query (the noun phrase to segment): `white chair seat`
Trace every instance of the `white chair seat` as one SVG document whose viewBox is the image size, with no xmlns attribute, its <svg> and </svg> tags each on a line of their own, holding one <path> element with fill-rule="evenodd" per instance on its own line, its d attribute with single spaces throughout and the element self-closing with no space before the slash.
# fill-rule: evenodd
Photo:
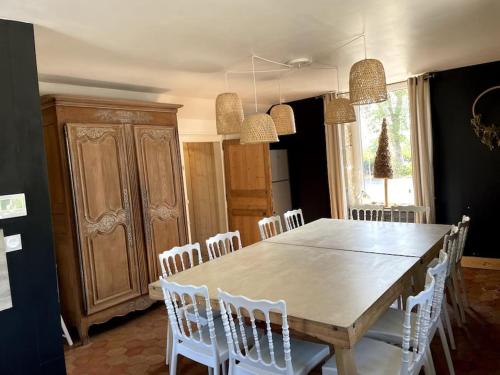
<svg viewBox="0 0 500 375">
<path fill-rule="evenodd" d="M 354 354 L 358 375 L 366 374 L 375 375 L 399 375 L 401 368 L 402 349 L 398 347 L 379 341 L 368 338 L 362 338 L 356 345 L 354 349 Z M 334 355 L 327 361 L 322 370 L 322 375 L 334 375 L 338 374 L 336 362 L 336 356 Z"/>
<path fill-rule="evenodd" d="M 390 308 L 370 327 L 369 331 L 364 335 L 367 337 L 377 339 L 397 345 L 402 345 L 404 316 L 405 312 L 394 308 Z M 416 314 L 412 311 L 412 338 L 415 331 L 414 323 L 416 319 Z"/>
<path fill-rule="evenodd" d="M 307 374 L 323 360 L 329 355 L 329 347 L 326 345 L 290 338 L 292 363 L 294 374 Z M 281 367 L 285 367 L 283 340 L 282 335 L 273 333 L 273 339 L 275 359 L 276 363 Z M 271 360 L 268 343 L 268 338 L 264 335 L 260 340 L 260 347 L 263 360 L 268 364 Z M 237 366 L 246 370 L 251 374 L 261 374 L 265 372 L 260 367 L 256 373 L 256 368 L 246 366 L 242 363 Z M 249 357 L 256 359 L 258 358 L 256 346 L 249 353 Z M 275 373 L 271 371 L 268 373 Z"/>
</svg>

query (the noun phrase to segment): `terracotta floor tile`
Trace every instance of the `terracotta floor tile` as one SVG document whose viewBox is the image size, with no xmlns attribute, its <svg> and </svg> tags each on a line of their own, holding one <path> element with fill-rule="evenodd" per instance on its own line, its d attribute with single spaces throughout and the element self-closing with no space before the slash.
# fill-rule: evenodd
<svg viewBox="0 0 500 375">
<path fill-rule="evenodd" d="M 101 375 L 148 374 L 152 375 L 169 373 L 164 360 L 166 336 L 166 313 L 164 304 L 159 304 L 146 311 L 133 314 L 123 318 L 118 318 L 108 323 L 92 328 L 90 344 L 85 346 L 76 345 L 72 348 L 67 348 L 65 353 L 68 375 Z M 461 328 L 453 325 L 457 350 L 452 352 L 456 374 L 479 375 L 500 374 L 500 357 L 498 353 L 500 346 L 500 271 L 465 269 L 464 273 L 470 306 L 467 310 L 467 324 Z M 448 374 L 447 368 L 438 334 L 432 344 L 433 356 L 437 374 Z M 184 358 L 180 358 L 178 374 L 203 375 L 207 373 L 207 368 Z M 319 368 L 313 374 L 321 374 Z"/>
</svg>

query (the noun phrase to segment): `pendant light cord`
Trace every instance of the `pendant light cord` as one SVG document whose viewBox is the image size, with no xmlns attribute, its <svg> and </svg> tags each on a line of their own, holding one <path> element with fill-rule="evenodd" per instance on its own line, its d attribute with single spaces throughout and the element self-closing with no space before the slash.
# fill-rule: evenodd
<svg viewBox="0 0 500 375">
<path fill-rule="evenodd" d="M 367 55 L 366 42 L 366 37 L 364 33 L 363 33 L 364 49 L 364 54 L 365 60 L 367 59 Z"/>
<path fill-rule="evenodd" d="M 254 59 L 255 57 L 256 56 L 252 55 L 252 69 L 253 77 L 254 93 L 255 107 L 255 111 L 258 112 L 257 95 L 256 80 L 255 67 L 255 63 Z"/>
</svg>

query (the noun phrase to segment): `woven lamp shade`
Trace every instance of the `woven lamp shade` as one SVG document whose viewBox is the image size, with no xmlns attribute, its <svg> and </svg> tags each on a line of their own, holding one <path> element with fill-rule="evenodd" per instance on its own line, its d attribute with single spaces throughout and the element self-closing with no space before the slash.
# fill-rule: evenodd
<svg viewBox="0 0 500 375">
<path fill-rule="evenodd" d="M 349 123 L 355 122 L 356 118 L 354 108 L 350 102 L 349 98 L 333 98 L 326 104 L 325 113 L 325 125 L 331 125 Z"/>
<path fill-rule="evenodd" d="M 288 105 L 281 104 L 273 106 L 270 112 L 270 115 L 274 122 L 277 134 L 280 135 L 287 135 L 296 133 L 295 120 L 293 111 L 292 107 Z"/>
<path fill-rule="evenodd" d="M 244 119 L 244 114 L 242 104 L 239 96 L 235 93 L 224 93 L 217 96 L 216 101 L 216 118 L 217 134 L 230 134 L 239 133 L 241 130 L 241 126 Z"/>
<path fill-rule="evenodd" d="M 350 104 L 358 105 L 376 103 L 387 100 L 386 78 L 384 68 L 381 62 L 375 59 L 365 59 L 354 63 L 350 70 L 349 85 Z"/>
<path fill-rule="evenodd" d="M 273 119 L 269 115 L 261 113 L 256 113 L 244 119 L 241 129 L 240 143 L 245 144 L 266 143 L 279 141 L 276 131 L 276 128 Z"/>
</svg>

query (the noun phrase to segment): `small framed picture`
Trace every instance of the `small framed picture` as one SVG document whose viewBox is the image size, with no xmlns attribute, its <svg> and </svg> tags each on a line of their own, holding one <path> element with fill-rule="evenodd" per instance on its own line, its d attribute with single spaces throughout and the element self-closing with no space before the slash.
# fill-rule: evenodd
<svg viewBox="0 0 500 375">
<path fill-rule="evenodd" d="M 0 219 L 4 219 L 16 217 L 26 216 L 27 214 L 26 204 L 25 197 L 24 193 L 18 193 L 20 194 L 2 195 L 0 197 Z"/>
</svg>

